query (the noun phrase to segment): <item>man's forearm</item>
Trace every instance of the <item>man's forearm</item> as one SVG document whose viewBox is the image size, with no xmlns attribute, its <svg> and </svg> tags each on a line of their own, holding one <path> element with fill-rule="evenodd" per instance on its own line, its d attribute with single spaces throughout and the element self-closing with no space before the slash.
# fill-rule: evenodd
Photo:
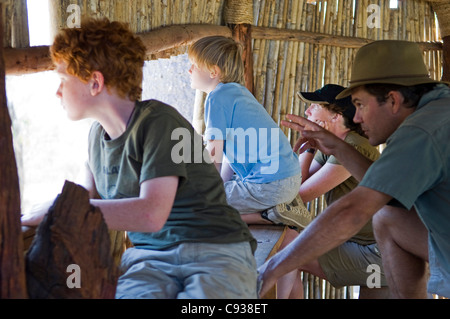
<svg viewBox="0 0 450 319">
<path fill-rule="evenodd" d="M 268 263 L 267 269 L 273 272 L 277 278 L 283 275 L 302 266 L 311 262 L 330 250 L 344 242 L 360 229 L 367 221 L 363 216 L 356 218 L 352 215 L 352 209 L 351 204 L 346 201 L 340 201 L 328 207 L 327 211 L 322 213 L 292 242 L 285 248 L 274 256 Z"/>
<path fill-rule="evenodd" d="M 323 212 L 304 230 L 300 234 L 295 240 L 265 263 L 260 270 L 263 283 L 262 295 L 282 276 L 315 260 L 322 255 L 346 241 L 359 231 L 379 209 L 389 201 L 390 197 L 382 193 L 377 192 L 364 187 L 358 187 L 353 191 L 332 204 Z M 361 205 L 362 199 L 367 199 L 365 205 Z"/>
</svg>

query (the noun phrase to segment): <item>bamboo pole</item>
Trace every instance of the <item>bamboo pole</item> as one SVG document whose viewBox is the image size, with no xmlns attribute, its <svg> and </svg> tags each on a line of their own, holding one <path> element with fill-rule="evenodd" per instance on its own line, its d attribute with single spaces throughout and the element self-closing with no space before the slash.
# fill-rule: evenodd
<svg viewBox="0 0 450 319">
<path fill-rule="evenodd" d="M 292 62 L 294 48 L 292 42 L 285 43 L 286 55 L 284 69 L 282 76 L 282 85 L 280 89 L 280 98 L 278 102 L 278 110 L 279 108 L 278 117 L 275 122 L 279 123 L 280 121 L 286 113 L 288 94 L 289 96 L 290 72 L 291 68 L 293 61 Z M 283 19 L 286 23 L 285 28 L 292 29 L 291 21 L 293 19 L 291 15 L 293 9 L 290 6 L 291 2 L 287 1 L 285 3 L 285 11 L 284 9 L 285 18 Z M 282 127 L 282 131 L 286 133 L 287 129 Z"/>
<path fill-rule="evenodd" d="M 377 39 L 389 39 L 389 30 L 391 26 L 391 12 L 393 12 L 394 11 L 390 9 L 389 0 L 382 0 L 383 6 L 383 18 L 381 26 L 382 29 L 381 29 Z"/>
<path fill-rule="evenodd" d="M 398 13 L 398 9 L 393 9 L 395 10 L 391 10 L 390 19 L 389 30 L 389 34 L 387 38 L 385 39 L 390 39 L 394 40 L 398 39 L 398 18 L 399 20 Z"/>
<path fill-rule="evenodd" d="M 272 107 L 272 101 L 265 98 L 265 92 L 264 88 L 268 86 L 266 84 L 265 86 L 266 80 L 267 65 L 265 62 L 269 53 L 269 49 L 270 41 L 265 39 L 260 41 L 260 54 L 258 63 L 259 77 L 256 84 L 255 95 L 259 102 L 263 104 L 266 109 L 267 110 Z M 265 3 L 260 12 L 263 12 L 263 18 L 259 20 L 262 26 L 269 26 L 271 23 L 271 19 L 274 14 L 276 2 L 273 0 L 262 0 L 266 2 Z M 254 40 L 255 38 L 253 34 L 254 27 L 252 30 L 252 36 Z M 271 112 L 268 113 L 271 114 Z"/>
<path fill-rule="evenodd" d="M 2 0 L 3 8 L 1 12 L 4 25 L 3 26 L 3 46 L 5 47 L 24 48 L 29 46 L 29 37 L 27 13 L 27 7 L 26 0 Z"/>
<path fill-rule="evenodd" d="M 261 86 L 261 90 L 264 97 L 263 104 L 270 115 L 273 116 L 274 112 L 274 107 L 276 100 L 274 97 L 275 93 L 277 73 L 277 59 L 280 53 L 280 41 L 274 42 L 270 40 L 266 40 L 262 43 L 266 51 L 260 62 L 261 62 L 263 71 L 262 74 L 263 77 L 260 82 Z M 275 25 L 277 27 L 282 27 L 276 24 L 279 22 L 275 13 L 281 11 L 280 9 L 281 3 L 273 0 L 265 2 L 268 7 L 264 25 Z"/>
<path fill-rule="evenodd" d="M 298 46 L 298 50 L 295 75 L 295 83 L 293 101 L 292 114 L 303 114 L 300 108 L 300 99 L 296 98 L 296 93 L 300 91 L 302 87 L 303 79 L 304 74 L 303 74 L 302 70 L 305 64 L 305 43 L 299 41 Z M 299 8 L 303 8 L 299 13 L 297 20 L 298 24 L 298 29 L 305 29 L 305 24 L 300 22 L 307 20 L 304 18 L 306 14 L 306 10 L 303 10 L 304 4 L 303 2 L 299 4 Z M 292 142 L 297 139 L 298 134 L 297 134 L 291 130 L 289 132 L 289 138 Z"/>
<path fill-rule="evenodd" d="M 280 47 L 277 62 L 275 82 L 274 96 L 273 100 L 272 117 L 276 123 L 279 123 L 280 115 L 280 106 L 281 91 L 283 84 L 284 77 L 283 76 L 285 72 L 286 64 L 285 66 L 286 60 L 286 43 L 280 43 Z M 284 5 L 284 1 L 279 1 L 281 7 L 280 10 L 283 14 L 284 19 L 277 19 L 277 28 L 281 27 L 281 22 L 286 20 L 285 16 L 287 11 Z"/>
</svg>

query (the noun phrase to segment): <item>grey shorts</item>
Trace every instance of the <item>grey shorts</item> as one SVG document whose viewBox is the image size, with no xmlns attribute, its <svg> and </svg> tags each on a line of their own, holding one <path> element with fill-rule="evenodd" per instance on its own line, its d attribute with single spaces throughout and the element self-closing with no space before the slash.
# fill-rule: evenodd
<svg viewBox="0 0 450 319">
<path fill-rule="evenodd" d="M 159 251 L 134 248 L 127 249 L 123 256 L 121 265 L 123 273 L 119 278 L 115 298 L 122 299 L 253 299 L 258 298 L 257 291 L 257 274 L 256 263 L 249 242 L 240 242 L 227 244 L 197 243 L 183 243 L 171 248 Z"/>
<path fill-rule="evenodd" d="M 291 203 L 298 193 L 301 183 L 301 173 L 295 176 L 267 183 L 260 184 L 245 182 L 238 177 L 234 176 L 231 180 L 224 183 L 228 204 L 238 210 L 242 214 L 247 214 L 259 212 L 283 203 Z"/>
<path fill-rule="evenodd" d="M 382 264 L 381 255 L 376 244 L 366 245 L 362 245 L 348 241 L 343 244 L 333 249 L 319 258 L 319 262 L 328 280 L 334 287 L 338 288 L 343 286 L 354 285 L 364 286 L 378 284 L 382 287 L 387 285 Z"/>
</svg>

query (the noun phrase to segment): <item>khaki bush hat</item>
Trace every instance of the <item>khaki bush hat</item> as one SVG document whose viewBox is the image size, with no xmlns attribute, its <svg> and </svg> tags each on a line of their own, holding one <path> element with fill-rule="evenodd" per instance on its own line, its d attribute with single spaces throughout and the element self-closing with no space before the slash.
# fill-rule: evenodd
<svg viewBox="0 0 450 319">
<path fill-rule="evenodd" d="M 358 50 L 353 63 L 350 85 L 335 98 L 340 99 L 350 95 L 352 90 L 359 86 L 367 84 L 394 84 L 406 86 L 411 86 L 429 83 L 444 83 L 444 82 L 432 80 L 429 75 L 421 50 L 417 43 L 405 41 L 391 40 L 383 40 L 373 42 L 362 47 Z"/>
</svg>

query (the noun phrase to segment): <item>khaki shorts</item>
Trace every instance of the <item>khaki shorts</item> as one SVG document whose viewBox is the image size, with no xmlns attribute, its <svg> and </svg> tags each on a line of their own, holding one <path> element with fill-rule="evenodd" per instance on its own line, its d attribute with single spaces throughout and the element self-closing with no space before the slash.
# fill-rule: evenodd
<svg viewBox="0 0 450 319">
<path fill-rule="evenodd" d="M 372 285 L 372 279 L 376 276 L 379 280 L 380 286 L 387 286 L 382 264 L 381 256 L 376 244 L 362 245 L 348 241 L 325 254 L 318 259 L 321 266 L 329 282 L 336 288 L 352 285 L 367 286 L 369 280 Z"/>
</svg>

